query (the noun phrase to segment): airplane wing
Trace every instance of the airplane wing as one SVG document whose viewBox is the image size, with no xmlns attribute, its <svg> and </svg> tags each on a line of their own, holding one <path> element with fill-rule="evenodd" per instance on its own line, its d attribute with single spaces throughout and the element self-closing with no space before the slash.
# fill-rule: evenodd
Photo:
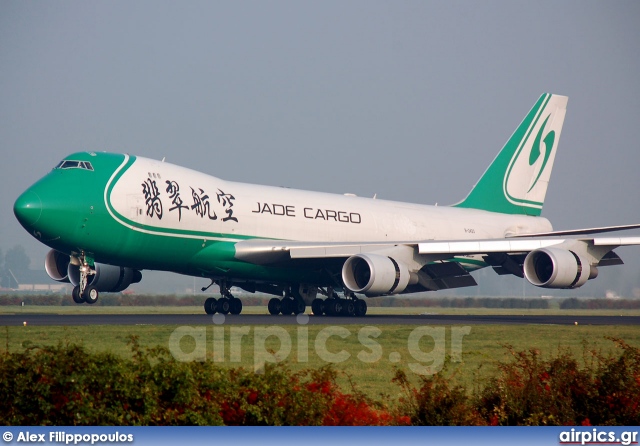
<svg viewBox="0 0 640 446">
<path fill-rule="evenodd" d="M 464 255 L 498 253 L 503 253 L 507 254 L 528 252 L 538 249 L 559 245 L 564 245 L 578 243 L 582 243 L 588 246 L 607 248 L 611 250 L 621 246 L 640 244 L 640 237 L 602 237 L 598 238 L 579 238 L 573 239 L 569 238 L 565 239 L 559 238 L 519 238 L 518 240 L 504 239 L 497 239 L 470 241 L 464 241 L 424 242 L 418 243 L 419 254 L 443 254 L 448 253 L 454 255 Z"/>
<path fill-rule="evenodd" d="M 235 258 L 251 263 L 260 264 L 267 264 L 276 263 L 291 259 L 335 258 L 348 257 L 353 255 L 384 250 L 400 246 L 417 246 L 418 242 L 399 242 L 355 243 L 333 242 L 308 242 L 256 239 L 251 239 L 235 243 Z"/>
<path fill-rule="evenodd" d="M 598 237 L 582 238 L 536 237 L 531 236 L 505 239 L 428 241 L 381 243 L 321 243 L 273 240 L 248 240 L 235 243 L 235 258 L 259 265 L 296 263 L 312 260 L 333 259 L 347 262 L 349 258 L 363 256 L 396 259 L 408 266 L 409 272 L 417 277 L 417 282 L 407 286 L 403 293 L 463 287 L 478 285 L 469 272 L 479 266 L 491 266 L 498 275 L 510 274 L 520 277 L 525 277 L 525 260 L 532 251 L 543 251 L 547 262 L 553 263 L 555 269 L 561 262 L 568 267 L 570 262 L 578 262 L 577 270 L 570 273 L 572 279 L 560 286 L 555 286 L 546 279 L 534 280 L 534 285 L 560 288 L 578 286 L 596 273 L 591 267 L 616 265 L 624 263 L 613 250 L 619 246 L 640 245 L 640 237 Z"/>
<path fill-rule="evenodd" d="M 611 226 L 591 228 L 570 230 L 555 231 L 540 233 L 533 233 L 518 235 L 513 235 L 507 237 L 509 238 L 534 237 L 566 236 L 583 235 L 610 232 L 634 229 L 640 228 L 640 224 L 634 224 L 632 225 L 627 225 Z"/>
<path fill-rule="evenodd" d="M 441 260 L 461 255 L 489 254 L 493 253 L 516 254 L 527 253 L 534 250 L 553 246 L 580 242 L 590 246 L 614 249 L 620 246 L 635 245 L 640 245 L 640 237 L 559 238 L 552 237 L 542 238 L 532 236 L 526 237 L 522 236 L 517 238 L 503 239 L 468 240 L 406 242 L 408 241 L 368 243 L 318 242 L 307 242 L 255 239 L 238 242 L 235 246 L 236 258 L 250 263 L 265 264 L 280 262 L 287 259 L 334 258 L 345 258 L 357 254 L 370 253 L 389 250 L 399 246 L 404 246 L 417 248 L 417 254 L 434 256 Z"/>
<path fill-rule="evenodd" d="M 375 243 L 323 243 L 269 240 L 247 240 L 236 243 L 235 248 L 235 258 L 256 264 L 265 265 L 285 265 L 292 262 L 296 263 L 314 260 L 339 260 L 338 264 L 332 266 L 341 265 L 346 259 L 361 254 L 393 254 L 402 251 L 417 252 L 419 242 Z M 417 268 L 418 283 L 407 286 L 404 292 L 408 293 L 429 290 L 437 290 L 472 286 L 477 285 L 476 281 L 463 266 L 456 262 L 446 262 L 442 260 L 454 257 L 449 253 L 429 256 L 432 261 L 424 261 Z M 339 269 L 333 271 L 334 275 L 339 275 Z"/>
</svg>

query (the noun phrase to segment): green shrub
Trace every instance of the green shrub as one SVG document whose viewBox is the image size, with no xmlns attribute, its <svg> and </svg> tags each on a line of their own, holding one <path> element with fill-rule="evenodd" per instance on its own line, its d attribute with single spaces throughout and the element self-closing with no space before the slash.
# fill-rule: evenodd
<svg viewBox="0 0 640 446">
<path fill-rule="evenodd" d="M 7 425 L 307 425 L 408 424 L 404 418 L 391 416 L 380 404 L 376 405 L 359 393 L 343 394 L 336 383 L 336 373 L 330 367 L 294 373 L 284 365 L 268 365 L 260 375 L 245 369 L 222 369 L 209 362 L 178 362 L 163 348 L 142 349 L 132 336 L 133 358 L 123 359 L 110 353 L 89 353 L 82 346 L 60 344 L 54 347 L 29 348 L 23 352 L 0 355 L 0 420 Z"/>
<path fill-rule="evenodd" d="M 611 339 L 619 349 L 620 354 L 606 356 L 584 346 L 582 362 L 578 360 L 567 350 L 561 351 L 548 359 L 543 359 L 538 350 L 517 351 L 506 345 L 512 359 L 498 364 L 498 373 L 472 393 L 455 383 L 454 377 L 446 378 L 441 374 L 420 378 L 418 387 L 411 385 L 404 372 L 398 370 L 393 381 L 400 385 L 403 394 L 398 403 L 398 413 L 409 417 L 412 425 L 636 425 L 640 425 L 640 349 L 631 346 L 619 339 Z"/>
<path fill-rule="evenodd" d="M 612 339 L 621 350 L 620 356 L 604 356 L 598 352 L 585 349 L 584 366 L 567 351 L 561 351 L 551 359 L 543 360 L 537 350 L 518 352 L 509 347 L 512 358 L 511 362 L 499 364 L 500 374 L 490 380 L 479 396 L 478 408 L 483 418 L 491 424 L 508 425 L 638 425 L 640 421 L 640 350 L 618 339 Z"/>
<path fill-rule="evenodd" d="M 498 364 L 499 372 L 475 391 L 470 392 L 442 373 L 420 378 L 418 388 L 412 385 L 404 372 L 398 370 L 393 380 L 403 391 L 398 401 L 374 402 L 352 387 L 350 393 L 345 393 L 336 383 L 337 373 L 330 367 L 293 372 L 284 364 L 268 365 L 261 374 L 251 370 L 220 368 L 209 362 L 177 362 L 164 347 L 141 348 L 135 337 L 131 337 L 132 358 L 125 359 L 110 353 L 90 353 L 81 346 L 60 344 L 52 347 L 31 347 L 21 352 L 0 354 L 0 422 L 9 425 L 395 425 L 590 425 L 640 425 L 640 350 L 614 338 L 619 354 L 605 356 L 584 346 L 584 359 L 580 362 L 568 351 L 562 351 L 545 360 L 537 350 L 517 351 L 507 346 L 512 359 Z"/>
<path fill-rule="evenodd" d="M 464 387 L 453 384 L 440 374 L 420 377 L 420 387 L 416 388 L 412 386 L 403 371 L 397 370 L 393 381 L 402 387 L 403 395 L 399 401 L 399 412 L 409 418 L 412 425 L 449 426 L 472 425 L 481 425 L 486 424 L 479 414 L 474 406 L 472 397 L 468 396 Z"/>
<path fill-rule="evenodd" d="M 6 425 L 154 425 L 177 424 L 222 424 L 222 419 L 209 397 L 211 382 L 202 378 L 213 378 L 205 363 L 180 363 L 167 358 L 166 353 L 158 349 L 143 352 L 133 343 L 135 353 L 133 359 L 125 360 L 110 353 L 89 353 L 82 347 L 74 345 L 60 345 L 53 347 L 30 348 L 23 352 L 0 356 L 0 418 Z"/>
</svg>

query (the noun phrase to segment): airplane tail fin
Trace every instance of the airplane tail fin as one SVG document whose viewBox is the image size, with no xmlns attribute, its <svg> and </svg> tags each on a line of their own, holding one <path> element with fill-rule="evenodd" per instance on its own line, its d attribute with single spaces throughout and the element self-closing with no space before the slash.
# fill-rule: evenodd
<svg viewBox="0 0 640 446">
<path fill-rule="evenodd" d="M 529 112 L 466 198 L 453 206 L 459 207 L 479 209 L 493 212 L 539 216 L 541 213 L 566 112 L 567 96 L 543 94 Z"/>
</svg>

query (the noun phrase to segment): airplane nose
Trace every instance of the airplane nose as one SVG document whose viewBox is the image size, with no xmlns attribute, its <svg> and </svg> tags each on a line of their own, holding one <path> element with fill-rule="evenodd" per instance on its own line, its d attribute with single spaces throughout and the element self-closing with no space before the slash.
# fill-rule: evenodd
<svg viewBox="0 0 640 446">
<path fill-rule="evenodd" d="M 42 210 L 42 203 L 40 197 L 33 191 L 28 190 L 19 196 L 14 205 L 14 214 L 21 224 L 26 228 L 35 225 L 41 216 Z"/>
</svg>

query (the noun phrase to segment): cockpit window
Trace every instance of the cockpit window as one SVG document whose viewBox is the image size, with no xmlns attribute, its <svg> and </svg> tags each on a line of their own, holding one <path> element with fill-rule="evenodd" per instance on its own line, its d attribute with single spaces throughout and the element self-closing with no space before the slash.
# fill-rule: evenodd
<svg viewBox="0 0 640 446">
<path fill-rule="evenodd" d="M 67 160 L 62 163 L 61 168 L 64 169 L 78 168 L 79 166 L 79 162 L 77 161 L 73 161 Z"/>
<path fill-rule="evenodd" d="M 63 160 L 54 169 L 72 169 L 76 168 L 93 171 L 94 170 L 92 164 L 89 162 L 85 161 Z"/>
</svg>

